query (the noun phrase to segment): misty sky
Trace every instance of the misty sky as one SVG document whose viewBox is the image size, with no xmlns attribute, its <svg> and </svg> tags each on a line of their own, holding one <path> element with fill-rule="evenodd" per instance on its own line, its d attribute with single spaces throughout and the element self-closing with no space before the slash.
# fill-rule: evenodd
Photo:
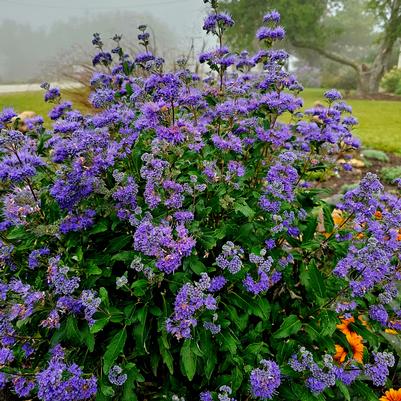
<svg viewBox="0 0 401 401">
<path fill-rule="evenodd" d="M 89 17 L 96 13 L 103 13 L 109 11 L 128 11 L 135 12 L 139 14 L 150 14 L 168 25 L 170 29 L 182 35 L 201 35 L 200 27 L 205 10 L 205 6 L 202 0 L 67 0 L 0 0 L 0 22 L 6 19 L 10 19 L 28 23 L 34 27 L 39 27 L 48 26 L 60 20 L 67 20 L 74 17 Z"/>
<path fill-rule="evenodd" d="M 207 7 L 202 0 L 10 0 L 0 0 L 0 84 L 4 83 L 36 80 L 50 60 L 58 60 L 60 54 L 66 53 L 76 45 L 89 45 L 93 32 L 100 32 L 105 39 L 112 37 L 116 33 L 123 33 L 125 38 L 135 38 L 138 24 L 144 23 L 155 29 L 158 46 L 158 54 L 164 57 L 187 53 L 193 37 L 196 51 L 198 54 L 204 41 L 211 43 L 201 28 Z M 160 54 L 163 49 L 165 54 Z"/>
</svg>

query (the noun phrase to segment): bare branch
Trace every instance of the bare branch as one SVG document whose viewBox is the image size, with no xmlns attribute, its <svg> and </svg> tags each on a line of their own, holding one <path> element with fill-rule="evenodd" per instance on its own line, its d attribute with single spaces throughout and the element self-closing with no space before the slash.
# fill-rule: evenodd
<svg viewBox="0 0 401 401">
<path fill-rule="evenodd" d="M 339 54 L 330 51 L 317 45 L 311 43 L 303 42 L 295 40 L 291 40 L 292 44 L 296 47 L 310 49 L 317 52 L 323 56 L 333 61 L 349 66 L 358 72 L 360 71 L 360 65 L 355 61 Z"/>
</svg>

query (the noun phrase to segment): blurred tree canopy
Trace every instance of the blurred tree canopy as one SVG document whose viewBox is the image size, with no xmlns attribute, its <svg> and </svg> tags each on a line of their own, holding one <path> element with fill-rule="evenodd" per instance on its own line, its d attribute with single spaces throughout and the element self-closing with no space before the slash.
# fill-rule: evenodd
<svg viewBox="0 0 401 401">
<path fill-rule="evenodd" d="M 236 49 L 248 48 L 253 50 L 257 45 L 254 33 L 261 22 L 263 16 L 266 11 L 273 8 L 277 9 L 282 14 L 282 24 L 285 28 L 287 33 L 287 47 L 291 47 L 298 57 L 311 61 L 312 65 L 322 58 L 351 68 L 356 78 L 359 91 L 364 94 L 377 92 L 382 75 L 392 66 L 396 44 L 401 35 L 401 0 L 223 0 L 223 7 L 232 14 L 236 22 L 235 28 L 227 32 L 229 42 Z"/>
</svg>

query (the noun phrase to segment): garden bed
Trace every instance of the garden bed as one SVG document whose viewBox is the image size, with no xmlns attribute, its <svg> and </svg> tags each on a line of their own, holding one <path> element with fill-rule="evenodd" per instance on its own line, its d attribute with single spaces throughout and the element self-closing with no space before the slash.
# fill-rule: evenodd
<svg viewBox="0 0 401 401">
<path fill-rule="evenodd" d="M 376 174 L 381 177 L 382 168 L 397 167 L 401 166 L 401 156 L 396 154 L 388 153 L 389 161 L 383 161 L 371 159 L 363 159 L 363 157 L 356 159 L 365 165 L 362 167 L 355 167 L 350 171 L 345 171 L 341 168 L 334 174 L 326 179 L 322 180 L 317 186 L 330 192 L 330 196 L 343 193 L 346 188 L 350 188 L 354 185 L 358 184 L 361 178 L 369 172 Z M 381 181 L 387 191 L 393 191 L 397 188 L 396 184 L 391 184 L 384 180 Z"/>
</svg>

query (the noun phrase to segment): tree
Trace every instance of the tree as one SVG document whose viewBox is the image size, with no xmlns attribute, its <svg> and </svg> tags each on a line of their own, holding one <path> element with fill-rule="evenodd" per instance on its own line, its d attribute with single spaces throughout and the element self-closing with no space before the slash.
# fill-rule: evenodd
<svg viewBox="0 0 401 401">
<path fill-rule="evenodd" d="M 304 50 L 311 50 L 320 56 L 353 69 L 357 75 L 359 93 L 363 94 L 374 93 L 378 91 L 381 78 L 390 66 L 394 48 L 397 40 L 401 35 L 401 0 L 266 0 L 225 0 L 224 6 L 238 22 L 234 31 L 229 37 L 230 43 L 240 47 L 254 47 L 253 31 L 260 24 L 261 18 L 267 9 L 274 8 L 281 12 L 283 24 L 286 28 L 288 45 L 296 47 L 298 55 Z M 253 25 L 253 30 L 249 28 L 249 20 Z"/>
</svg>

